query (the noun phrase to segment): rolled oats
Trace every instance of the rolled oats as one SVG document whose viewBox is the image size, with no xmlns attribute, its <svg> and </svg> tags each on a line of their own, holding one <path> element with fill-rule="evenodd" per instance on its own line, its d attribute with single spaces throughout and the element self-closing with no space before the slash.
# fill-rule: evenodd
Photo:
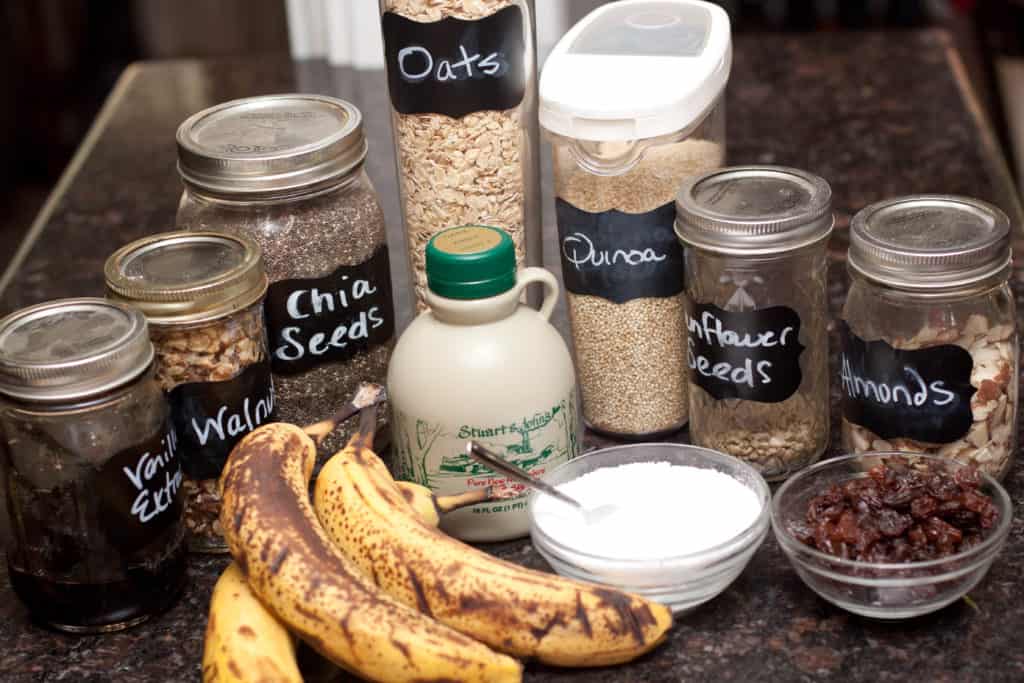
<svg viewBox="0 0 1024 683">
<path fill-rule="evenodd" d="M 514 108 L 502 111 L 476 111 L 459 118 L 436 113 L 412 114 L 393 113 L 404 217 L 418 312 L 427 309 L 424 298 L 426 290 L 425 249 L 431 237 L 445 228 L 468 224 L 494 225 L 509 233 L 515 245 L 518 267 L 525 265 L 527 233 L 527 195 L 536 144 L 532 114 L 524 103 Z M 435 22 L 450 17 L 467 20 L 482 19 L 516 3 L 512 0 L 385 0 L 382 9 L 419 22 Z"/>
</svg>

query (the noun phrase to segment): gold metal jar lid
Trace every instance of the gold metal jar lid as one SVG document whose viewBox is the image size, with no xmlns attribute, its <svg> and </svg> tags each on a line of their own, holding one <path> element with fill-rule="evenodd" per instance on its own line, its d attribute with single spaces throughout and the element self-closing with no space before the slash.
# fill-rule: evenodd
<svg viewBox="0 0 1024 683">
<path fill-rule="evenodd" d="M 0 393 L 19 399 L 36 402 L 61 402 L 82 400 L 112 390 L 133 380 L 149 367 L 155 353 L 148 335 L 145 317 L 137 310 L 119 303 L 99 298 L 75 298 L 52 301 L 21 309 L 0 320 Z"/>
<path fill-rule="evenodd" d="M 339 182 L 362 165 L 368 150 L 360 111 L 351 103 L 329 96 L 306 94 L 284 94 L 253 97 L 226 102 L 196 113 L 181 124 L 176 134 L 179 172 L 185 184 L 219 196 L 242 196 L 290 194 L 309 191 Z"/>
<path fill-rule="evenodd" d="M 141 310 L 153 325 L 189 325 L 213 321 L 243 309 L 261 300 L 267 291 L 268 282 L 259 245 L 247 237 L 214 232 L 179 231 L 159 234 L 141 239 L 124 246 L 109 257 L 104 269 L 109 297 L 128 303 Z"/>
</svg>

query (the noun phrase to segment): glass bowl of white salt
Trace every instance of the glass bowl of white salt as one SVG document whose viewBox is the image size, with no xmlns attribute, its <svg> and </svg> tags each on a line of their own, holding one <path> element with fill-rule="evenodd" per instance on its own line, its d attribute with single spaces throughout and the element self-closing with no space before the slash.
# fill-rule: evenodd
<svg viewBox="0 0 1024 683">
<path fill-rule="evenodd" d="M 528 506 L 532 543 L 557 573 L 573 578 L 609 585 L 664 603 L 677 614 L 690 610 L 720 594 L 738 577 L 768 533 L 771 490 L 757 470 L 740 460 L 716 451 L 685 444 L 663 443 L 641 443 L 596 450 L 559 466 L 540 477 L 596 513 L 587 514 L 553 497 L 537 492 L 531 494 Z"/>
</svg>

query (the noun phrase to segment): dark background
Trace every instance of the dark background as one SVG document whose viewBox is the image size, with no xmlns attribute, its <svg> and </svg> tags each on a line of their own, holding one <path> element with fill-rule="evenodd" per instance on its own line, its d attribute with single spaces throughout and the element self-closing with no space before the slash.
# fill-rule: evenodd
<svg viewBox="0 0 1024 683">
<path fill-rule="evenodd" d="M 289 51 L 284 0 L 0 0 L 0 199 L 0 271 L 4 267 L 62 172 L 125 66 L 136 60 L 218 56 Z M 970 74 L 1012 162 L 1013 155 L 1003 109 L 1004 94 L 997 85 L 994 65 L 1005 56 L 1024 56 L 1024 2 L 949 0 L 724 0 L 719 3 L 731 13 L 736 31 L 822 31 L 887 29 L 897 41 L 902 28 L 932 25 L 945 26 L 954 32 Z M 569 0 L 574 20 L 603 0 Z"/>
</svg>

